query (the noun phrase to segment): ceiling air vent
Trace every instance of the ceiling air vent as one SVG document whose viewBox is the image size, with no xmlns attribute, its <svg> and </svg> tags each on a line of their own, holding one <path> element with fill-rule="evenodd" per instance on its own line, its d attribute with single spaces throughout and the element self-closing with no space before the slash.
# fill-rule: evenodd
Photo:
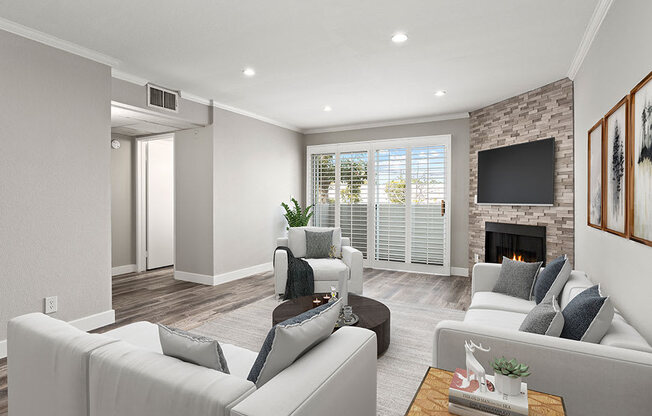
<svg viewBox="0 0 652 416">
<path fill-rule="evenodd" d="M 155 86 L 151 84 L 147 84 L 148 102 L 148 106 L 153 107 L 159 108 L 171 111 L 178 112 L 178 103 L 179 93 L 174 91 Z"/>
</svg>

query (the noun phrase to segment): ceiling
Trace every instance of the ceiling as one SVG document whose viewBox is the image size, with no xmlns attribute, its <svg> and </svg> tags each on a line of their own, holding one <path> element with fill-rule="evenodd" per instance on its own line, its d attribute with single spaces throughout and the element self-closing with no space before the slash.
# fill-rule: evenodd
<svg viewBox="0 0 652 416">
<path fill-rule="evenodd" d="M 141 136 L 166 133 L 184 129 L 199 127 L 198 125 L 191 123 L 174 119 L 140 110 L 123 107 L 114 103 L 111 107 L 111 132 L 128 136 Z"/>
<path fill-rule="evenodd" d="M 114 58 L 115 69 L 173 89 L 177 89 L 302 129 L 308 129 L 467 112 L 565 77 L 596 5 L 598 0 L 456 0 L 354 0 L 317 1 L 313 0 L 196 0 L 192 2 L 173 0 L 104 1 L 69 0 L 45 2 L 0 1 L 0 17 Z M 398 31 L 404 31 L 410 37 L 404 44 L 396 45 L 389 38 Z M 243 77 L 242 69 L 249 66 L 257 70 L 254 77 Z M 436 90 L 447 90 L 446 97 L 433 96 Z M 326 104 L 333 108 L 330 112 L 321 111 Z"/>
</svg>

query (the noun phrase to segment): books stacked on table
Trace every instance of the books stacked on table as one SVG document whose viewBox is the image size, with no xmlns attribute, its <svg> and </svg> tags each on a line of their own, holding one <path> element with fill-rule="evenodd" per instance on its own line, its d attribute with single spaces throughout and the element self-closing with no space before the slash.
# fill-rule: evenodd
<svg viewBox="0 0 652 416">
<path fill-rule="evenodd" d="M 466 377 L 466 370 L 457 368 L 455 372 L 449 388 L 449 412 L 461 416 L 483 416 L 490 415 L 513 416 L 528 416 L 528 404 L 527 383 L 521 383 L 521 393 L 516 396 L 510 396 L 497 392 L 495 386 L 494 377 L 487 375 L 485 388 L 475 379 L 468 381 Z"/>
</svg>

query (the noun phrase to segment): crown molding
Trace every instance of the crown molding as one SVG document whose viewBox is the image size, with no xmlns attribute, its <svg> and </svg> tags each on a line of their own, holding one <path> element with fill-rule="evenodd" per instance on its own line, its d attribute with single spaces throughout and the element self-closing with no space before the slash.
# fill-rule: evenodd
<svg viewBox="0 0 652 416">
<path fill-rule="evenodd" d="M 305 133 L 302 129 L 287 123 L 282 122 L 272 119 L 235 107 L 221 103 L 217 102 L 213 100 L 212 103 L 213 107 L 221 109 L 235 113 L 255 119 L 270 124 L 300 133 Z"/>
<path fill-rule="evenodd" d="M 572 61 L 567 74 L 569 79 L 574 80 L 586 56 L 587 55 L 603 21 L 607 14 L 614 0 L 599 0 L 590 19 L 578 48 Z"/>
<path fill-rule="evenodd" d="M 0 29 L 23 37 L 82 57 L 111 67 L 118 66 L 121 62 L 117 59 L 112 57 L 50 35 L 0 17 Z"/>
<path fill-rule="evenodd" d="M 146 85 L 149 81 L 145 78 L 118 70 L 116 68 L 112 68 L 111 74 L 113 78 L 119 79 L 124 81 L 142 86 Z"/>
<path fill-rule="evenodd" d="M 414 118 L 394 120 L 379 122 L 359 124 L 355 124 L 338 126 L 321 128 L 307 129 L 302 132 L 306 134 L 327 133 L 372 128 L 384 127 L 431 122 L 437 121 L 441 121 L 470 118 L 468 112 L 463 113 L 458 113 L 442 115 L 438 115 Z"/>
<path fill-rule="evenodd" d="M 211 100 L 203 97 L 188 93 L 184 91 L 180 91 L 181 98 L 197 103 L 208 106 L 211 106 L 212 104 Z"/>
</svg>

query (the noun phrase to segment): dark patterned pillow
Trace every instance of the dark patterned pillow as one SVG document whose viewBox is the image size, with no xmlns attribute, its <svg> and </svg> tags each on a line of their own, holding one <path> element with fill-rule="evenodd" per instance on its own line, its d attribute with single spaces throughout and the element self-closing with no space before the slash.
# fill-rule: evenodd
<svg viewBox="0 0 652 416">
<path fill-rule="evenodd" d="M 494 287 L 493 292 L 506 294 L 510 296 L 529 300 L 531 293 L 533 284 L 542 263 L 541 262 L 529 263 L 512 260 L 504 256 L 499 277 Z"/>
<path fill-rule="evenodd" d="M 539 273 L 534 284 L 533 293 L 533 297 L 537 304 L 549 299 L 553 296 L 559 296 L 569 278 L 571 271 L 570 263 L 564 254 L 551 262 L 544 268 Z"/>
<path fill-rule="evenodd" d="M 540 303 L 531 310 L 525 318 L 519 329 L 519 331 L 559 337 L 564 327 L 564 317 L 554 295 L 548 300 Z"/>
<path fill-rule="evenodd" d="M 341 307 L 341 299 L 335 302 L 325 304 L 282 322 L 271 328 L 251 369 L 247 379 L 253 382 L 259 388 L 286 368 L 306 352 L 330 336 L 340 315 Z"/>
<path fill-rule="evenodd" d="M 164 354 L 181 360 L 229 374 L 229 369 L 224 354 L 218 341 L 210 338 L 197 335 L 184 331 L 159 324 L 159 336 L 162 349 Z"/>
<path fill-rule="evenodd" d="M 561 338 L 577 340 L 595 343 L 599 343 L 610 327 L 614 316 L 614 307 L 609 297 L 603 297 L 600 292 L 598 284 L 585 290 L 573 298 L 562 311 L 565 320 Z"/>
<path fill-rule="evenodd" d="M 333 246 L 333 230 L 325 231 L 311 231 L 305 230 L 306 240 L 306 258 L 328 258 L 331 250 L 331 246 Z"/>
</svg>

